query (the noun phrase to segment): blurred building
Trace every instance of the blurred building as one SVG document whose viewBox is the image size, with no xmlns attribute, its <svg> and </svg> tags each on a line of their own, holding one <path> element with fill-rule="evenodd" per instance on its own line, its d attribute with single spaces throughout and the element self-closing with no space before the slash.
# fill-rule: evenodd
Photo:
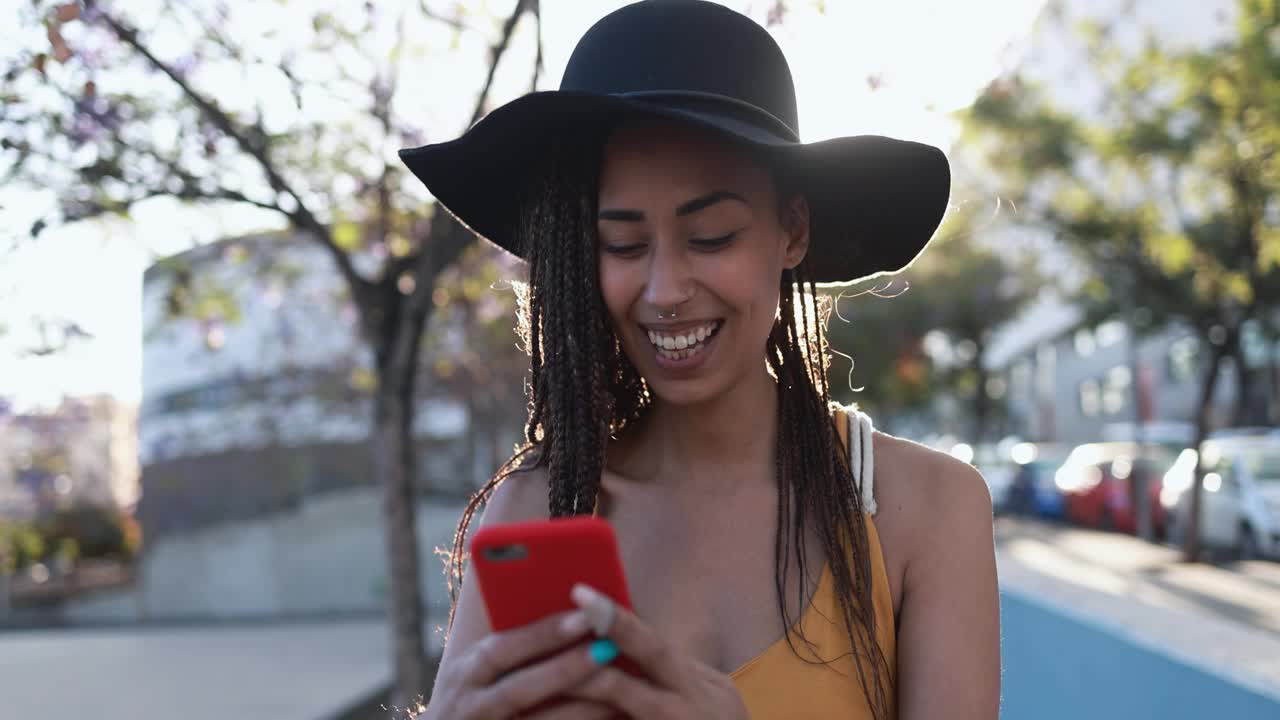
<svg viewBox="0 0 1280 720">
<path fill-rule="evenodd" d="M 1149 336 L 1139 335 L 1132 349 L 1129 325 L 1119 317 L 1095 326 L 1084 324 L 1077 309 L 1050 299 L 1004 330 L 988 358 L 989 365 L 1000 379 L 1007 415 L 1003 431 L 1029 439 L 1075 443 L 1132 435 L 1132 424 L 1141 420 L 1149 434 L 1160 434 L 1174 440 L 1188 437 L 1195 420 L 1207 358 L 1201 340 L 1187 328 L 1172 327 Z M 1223 360 L 1210 419 L 1215 428 L 1233 424 L 1242 396 L 1246 423 L 1280 424 L 1280 404 L 1276 399 L 1280 345 L 1266 343 L 1255 326 L 1246 325 L 1243 344 L 1244 368 L 1239 367 L 1230 357 Z"/>
<path fill-rule="evenodd" d="M 138 514 L 149 539 L 296 508 L 307 496 L 373 486 L 373 464 L 367 440 L 370 431 L 373 378 L 370 353 L 358 339 L 357 316 L 330 258 L 312 241 L 283 233 L 224 240 L 159 262 L 145 272 L 143 297 L 144 335 L 140 451 L 143 492 Z M 522 404 L 480 423 L 465 387 L 441 381 L 423 364 L 415 431 L 420 455 L 419 480 L 423 491 L 461 496 L 490 475 L 517 439 Z M 465 342 L 465 334 L 447 326 L 432 334 L 443 347 Z"/>
<path fill-rule="evenodd" d="M 138 498 L 139 482 L 136 437 L 136 409 L 109 396 L 101 395 L 66 399 L 51 411 L 16 414 L 0 407 L 0 517 L 28 519 L 60 507 L 83 504 L 132 509 Z"/>
</svg>

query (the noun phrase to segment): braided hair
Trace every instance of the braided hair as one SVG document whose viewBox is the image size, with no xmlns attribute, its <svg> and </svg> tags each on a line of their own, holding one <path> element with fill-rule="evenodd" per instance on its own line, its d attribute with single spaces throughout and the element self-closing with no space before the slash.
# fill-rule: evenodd
<svg viewBox="0 0 1280 720">
<path fill-rule="evenodd" d="M 466 535 L 475 515 L 502 482 L 515 472 L 543 468 L 549 480 L 549 513 L 552 518 L 591 513 L 595 506 L 608 442 L 641 417 L 653 399 L 645 381 L 627 357 L 613 328 L 600 290 L 597 263 L 597 186 L 604 136 L 586 140 L 580 135 L 553 141 L 550 158 L 524 204 L 519 226 L 521 250 L 528 261 L 528 283 L 518 287 L 519 313 L 517 330 L 530 359 L 528 415 L 521 447 L 469 501 L 458 526 L 449 558 L 450 626 L 463 579 Z M 861 688 L 878 720 L 890 717 L 889 664 L 876 638 L 869 543 L 862 499 L 853 480 L 847 450 L 836 428 L 827 376 L 829 357 L 824 329 L 831 310 L 830 298 L 819 294 L 802 264 L 781 277 L 779 310 L 766 345 L 768 366 L 778 388 L 776 471 L 778 499 L 775 544 L 775 593 L 785 629 L 796 625 L 786 603 L 786 580 L 794 565 L 799 578 L 807 577 L 806 536 L 818 537 L 830 567 Z M 780 207 L 788 197 L 784 179 L 776 172 Z M 806 644 L 802 634 L 788 630 L 785 638 L 798 657 L 795 634 Z M 798 608 L 806 607 L 805 583 L 797 583 Z"/>
</svg>

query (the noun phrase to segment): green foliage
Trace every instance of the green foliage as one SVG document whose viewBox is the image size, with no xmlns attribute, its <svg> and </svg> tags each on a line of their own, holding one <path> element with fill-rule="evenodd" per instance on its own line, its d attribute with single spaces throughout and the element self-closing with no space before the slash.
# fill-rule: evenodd
<svg viewBox="0 0 1280 720">
<path fill-rule="evenodd" d="M 56 559 L 71 562 L 81 559 L 112 558 L 126 560 L 136 556 L 141 544 L 141 529 L 135 519 L 119 510 L 86 504 L 57 509 L 51 515 L 32 522 L 0 521 L 0 572 L 12 573 L 38 562 L 50 562 Z"/>
<path fill-rule="evenodd" d="M 1083 33 L 1093 72 L 1104 88 L 1105 102 L 1089 116 L 1070 114 L 1056 107 L 1048 91 L 1015 77 L 995 82 L 964 116 L 966 136 L 1001 182 L 1000 193 L 1018 200 L 1028 216 L 1052 229 L 1093 271 L 1095 278 L 1081 289 L 1081 298 L 1096 315 L 1114 313 L 1127 299 L 1153 313 L 1153 330 L 1172 320 L 1184 321 L 1206 333 L 1213 326 L 1237 327 L 1250 316 L 1269 321 L 1280 302 L 1280 241 L 1277 234 L 1277 191 L 1280 181 L 1280 13 L 1274 0 L 1239 0 L 1234 34 L 1227 41 L 1205 49 L 1169 50 L 1151 36 L 1138 53 L 1124 54 L 1111 39 L 1112 27 L 1094 24 Z"/>
<path fill-rule="evenodd" d="M 431 369 L 437 383 L 471 402 L 482 402 L 518 417 L 519 405 L 517 401 L 528 366 L 527 356 L 519 349 L 513 325 L 516 315 L 516 292 L 509 282 L 520 273 L 512 258 L 486 245 L 477 244 L 466 251 L 454 266 L 439 277 L 432 298 L 436 308 L 431 329 L 423 337 L 424 355 L 432 359 Z"/>
<path fill-rule="evenodd" d="M 932 361 L 925 353 L 923 343 L 927 330 L 914 320 L 919 317 L 917 297 L 902 281 L 877 292 L 866 291 L 837 297 L 828 332 L 831 345 L 837 356 L 829 372 L 833 396 L 843 403 L 855 402 L 881 417 L 908 412 L 923 407 L 931 394 L 934 382 Z"/>
<path fill-rule="evenodd" d="M 975 414 L 985 423 L 983 354 L 994 331 L 1017 315 L 1045 285 L 1030 259 L 984 245 L 981 237 L 991 221 L 978 203 L 963 203 L 948 216 L 934 241 L 921 257 L 889 285 L 841 299 L 828 329 L 834 350 L 852 357 L 853 368 L 838 360 L 832 368 L 832 389 L 841 401 L 854 401 L 885 417 L 922 409 L 941 391 L 973 400 Z M 948 351 L 940 354 L 929 350 L 931 335 Z M 876 338 L 874 343 L 862 343 L 861 338 Z"/>
<path fill-rule="evenodd" d="M 45 539 L 32 525 L 7 521 L 0 521 L 0 573 L 12 573 L 29 565 L 39 561 L 45 556 Z"/>
<path fill-rule="evenodd" d="M 36 526 L 44 539 L 48 550 L 55 554 L 69 554 L 73 557 L 90 558 L 130 558 L 138 551 L 141 538 L 135 521 L 128 515 L 118 510 L 89 504 L 82 504 L 58 509 L 52 515 L 38 522 Z"/>
</svg>

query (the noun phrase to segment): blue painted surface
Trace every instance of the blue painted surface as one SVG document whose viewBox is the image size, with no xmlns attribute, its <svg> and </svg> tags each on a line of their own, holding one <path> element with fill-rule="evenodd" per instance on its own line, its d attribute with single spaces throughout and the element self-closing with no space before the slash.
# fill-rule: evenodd
<svg viewBox="0 0 1280 720">
<path fill-rule="evenodd" d="M 1002 593 L 1003 663 L 1001 720 L 1140 720 L 1148 718 L 1163 720 L 1280 720 L 1280 701 L 1134 642 L 1118 630 L 1075 617 L 1016 593 Z"/>
<path fill-rule="evenodd" d="M 1035 500 L 1036 512 L 1040 517 L 1051 520 L 1060 520 L 1065 518 L 1065 497 L 1054 488 L 1052 489 L 1036 489 L 1035 494 Z"/>
</svg>

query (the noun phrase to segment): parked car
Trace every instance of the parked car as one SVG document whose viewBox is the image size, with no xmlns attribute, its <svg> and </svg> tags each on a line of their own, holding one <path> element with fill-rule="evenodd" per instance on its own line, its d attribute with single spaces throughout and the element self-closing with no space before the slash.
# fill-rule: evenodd
<svg viewBox="0 0 1280 720">
<path fill-rule="evenodd" d="M 1163 537 L 1165 530 L 1165 512 L 1160 500 L 1163 476 L 1174 464 L 1182 447 L 1173 444 L 1145 443 L 1141 454 L 1134 442 L 1106 442 L 1086 444 L 1076 447 L 1055 474 L 1055 484 L 1065 497 L 1065 516 L 1071 521 L 1084 526 L 1130 533 L 1137 532 L 1137 478 L 1145 476 L 1153 531 L 1157 537 Z"/>
<path fill-rule="evenodd" d="M 980 472 L 987 483 L 990 493 L 994 512 L 998 514 L 1006 512 L 1010 503 L 1010 492 L 1017 469 L 1016 465 L 1008 452 L 1001 452 L 1001 447 L 994 445 L 980 445 L 975 447 L 972 463 Z"/>
<path fill-rule="evenodd" d="M 1269 432 L 1251 435 L 1235 433 L 1212 436 L 1203 446 L 1204 468 L 1200 538 L 1203 545 L 1211 549 L 1228 550 L 1243 558 L 1266 557 L 1280 558 L 1280 434 Z M 1169 511 L 1173 537 L 1180 541 L 1188 528 L 1191 500 L 1190 489 L 1198 458 L 1194 450 L 1186 450 L 1165 478 L 1161 502 Z"/>
<path fill-rule="evenodd" d="M 1026 443 L 1013 448 L 1014 460 L 1018 464 L 1009 497 L 1009 512 L 1024 515 L 1031 515 L 1051 520 L 1062 520 L 1065 515 L 1064 497 L 1055 484 L 1055 473 L 1062 465 L 1068 455 L 1067 448 L 1055 445 Z"/>
</svg>

